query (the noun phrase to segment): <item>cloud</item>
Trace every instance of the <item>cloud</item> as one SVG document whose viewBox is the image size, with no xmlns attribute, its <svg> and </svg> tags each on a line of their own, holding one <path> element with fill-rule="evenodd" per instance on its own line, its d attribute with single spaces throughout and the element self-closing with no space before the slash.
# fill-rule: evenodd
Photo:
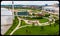
<svg viewBox="0 0 60 36">
<path fill-rule="evenodd" d="M 2 0 L 1 5 L 12 5 L 12 1 L 3 1 Z"/>
<path fill-rule="evenodd" d="M 13 1 L 15 5 L 43 5 L 47 4 L 50 5 L 56 3 L 60 3 L 57 1 Z M 2 1 L 1 4 L 4 5 L 12 5 L 12 1 Z"/>
</svg>

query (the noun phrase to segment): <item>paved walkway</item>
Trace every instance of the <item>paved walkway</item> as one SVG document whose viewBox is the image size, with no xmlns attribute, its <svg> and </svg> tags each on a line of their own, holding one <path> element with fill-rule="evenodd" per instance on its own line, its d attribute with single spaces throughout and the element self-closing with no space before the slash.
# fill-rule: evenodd
<svg viewBox="0 0 60 36">
<path fill-rule="evenodd" d="M 15 29 L 9 34 L 12 35 L 17 29 L 29 26 L 33 26 L 31 25 L 27 25 L 19 27 L 20 25 L 20 20 L 21 20 L 18 16 L 19 22 L 19 23 Z"/>
<path fill-rule="evenodd" d="M 25 26 L 18 27 L 20 26 L 20 21 L 21 19 L 18 17 L 19 20 L 19 23 L 16 28 L 9 34 L 12 35 L 16 30 L 24 27 L 27 27 L 27 26 L 32 26 L 32 25 L 25 25 Z M 45 23 L 39 23 L 39 21 L 38 21 L 38 24 L 40 26 L 50 25 L 49 22 L 45 22 Z M 28 20 L 22 19 L 22 20 L 24 20 L 26 23 L 29 23 L 27 22 Z M 53 23 L 50 24 L 56 23 L 53 21 Z M 46 19 L 49 19 L 49 18 L 46 18 Z M 45 17 L 44 18 L 45 18 Z M 55 19 L 54 20 L 55 20 Z"/>
<path fill-rule="evenodd" d="M 21 18 L 20 20 L 18 16 L 17 18 L 19 19 L 19 24 L 17 26 L 10 34 L 11 36 L 18 28 L 19 30 L 20 22 Z"/>
</svg>

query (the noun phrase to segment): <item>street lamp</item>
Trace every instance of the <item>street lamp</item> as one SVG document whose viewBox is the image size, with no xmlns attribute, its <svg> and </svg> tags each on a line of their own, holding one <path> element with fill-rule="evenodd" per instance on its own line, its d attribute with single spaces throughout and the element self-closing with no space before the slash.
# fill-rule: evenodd
<svg viewBox="0 0 60 36">
<path fill-rule="evenodd" d="M 12 13 L 13 15 L 13 19 L 15 19 L 14 16 L 14 2 L 12 0 L 12 8 L 13 12 Z"/>
</svg>

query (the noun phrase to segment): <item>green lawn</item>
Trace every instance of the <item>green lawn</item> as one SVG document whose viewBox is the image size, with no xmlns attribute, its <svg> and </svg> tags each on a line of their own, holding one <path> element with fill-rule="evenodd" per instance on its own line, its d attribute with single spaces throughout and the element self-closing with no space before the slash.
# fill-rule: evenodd
<svg viewBox="0 0 60 36">
<path fill-rule="evenodd" d="M 42 18 L 44 19 L 39 19 L 40 24 L 41 23 L 44 23 L 50 21 L 48 19 Z"/>
<path fill-rule="evenodd" d="M 35 27 L 29 26 L 30 27 L 21 28 L 14 32 L 13 35 L 29 35 L 27 34 L 32 35 L 58 35 L 59 33 L 59 25 L 57 24 L 54 28 L 54 24 L 53 23 L 51 27 L 49 26 L 44 26 L 44 29 L 41 30 L 41 26 L 33 26 Z M 29 31 L 31 32 L 26 32 L 26 29 Z"/>
<path fill-rule="evenodd" d="M 26 22 L 22 20 L 21 22 L 21 26 L 28 25 L 25 23 Z"/>
<path fill-rule="evenodd" d="M 27 17 L 28 20 L 39 20 L 40 23 L 44 23 L 50 21 L 48 19 L 44 18 L 33 18 Z"/>
<path fill-rule="evenodd" d="M 5 35 L 9 35 L 13 30 L 15 27 L 16 29 L 16 25 L 17 26 L 19 22 L 17 18 L 17 17 L 16 15 L 14 21 L 13 19 L 13 24 L 12 25 L 9 29 L 5 34 Z"/>
</svg>

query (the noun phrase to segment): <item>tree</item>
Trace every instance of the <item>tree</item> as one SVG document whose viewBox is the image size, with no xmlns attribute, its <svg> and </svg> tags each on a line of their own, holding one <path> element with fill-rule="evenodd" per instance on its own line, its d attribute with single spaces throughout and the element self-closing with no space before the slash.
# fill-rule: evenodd
<svg viewBox="0 0 60 36">
<path fill-rule="evenodd" d="M 34 27 L 35 25 L 33 22 L 32 26 Z"/>
<path fill-rule="evenodd" d="M 54 16 L 53 18 L 56 20 L 57 20 L 57 17 Z"/>
<path fill-rule="evenodd" d="M 28 33 L 28 30 L 26 28 L 26 33 Z"/>
<path fill-rule="evenodd" d="M 55 22 L 54 24 L 54 28 L 56 26 Z"/>
<path fill-rule="evenodd" d="M 60 23 L 59 22 L 58 18 L 54 16 L 53 18 L 55 19 L 55 23 L 54 26 L 57 26 L 55 25 Z"/>
<path fill-rule="evenodd" d="M 22 25 L 22 21 L 24 20 L 21 20 L 21 27 Z"/>
<path fill-rule="evenodd" d="M 45 17 L 49 17 L 51 15 L 49 14 L 45 14 Z"/>
<path fill-rule="evenodd" d="M 14 12 L 14 15 L 16 15 L 16 12 Z"/>
<path fill-rule="evenodd" d="M 54 22 L 54 19 L 52 19 L 52 22 Z M 56 26 L 55 22 L 54 25 L 55 26 Z"/>
<path fill-rule="evenodd" d="M 33 13 L 32 15 L 34 16 L 36 14 Z"/>
<path fill-rule="evenodd" d="M 55 23 L 58 24 L 59 24 L 59 20 L 55 20 Z"/>
<path fill-rule="evenodd" d="M 44 26 L 41 26 L 41 30 L 45 29 L 44 28 Z"/>
<path fill-rule="evenodd" d="M 27 28 L 29 27 L 27 25 L 26 32 L 27 34 L 31 34 L 31 30 L 27 30 L 31 28 Z"/>
</svg>

